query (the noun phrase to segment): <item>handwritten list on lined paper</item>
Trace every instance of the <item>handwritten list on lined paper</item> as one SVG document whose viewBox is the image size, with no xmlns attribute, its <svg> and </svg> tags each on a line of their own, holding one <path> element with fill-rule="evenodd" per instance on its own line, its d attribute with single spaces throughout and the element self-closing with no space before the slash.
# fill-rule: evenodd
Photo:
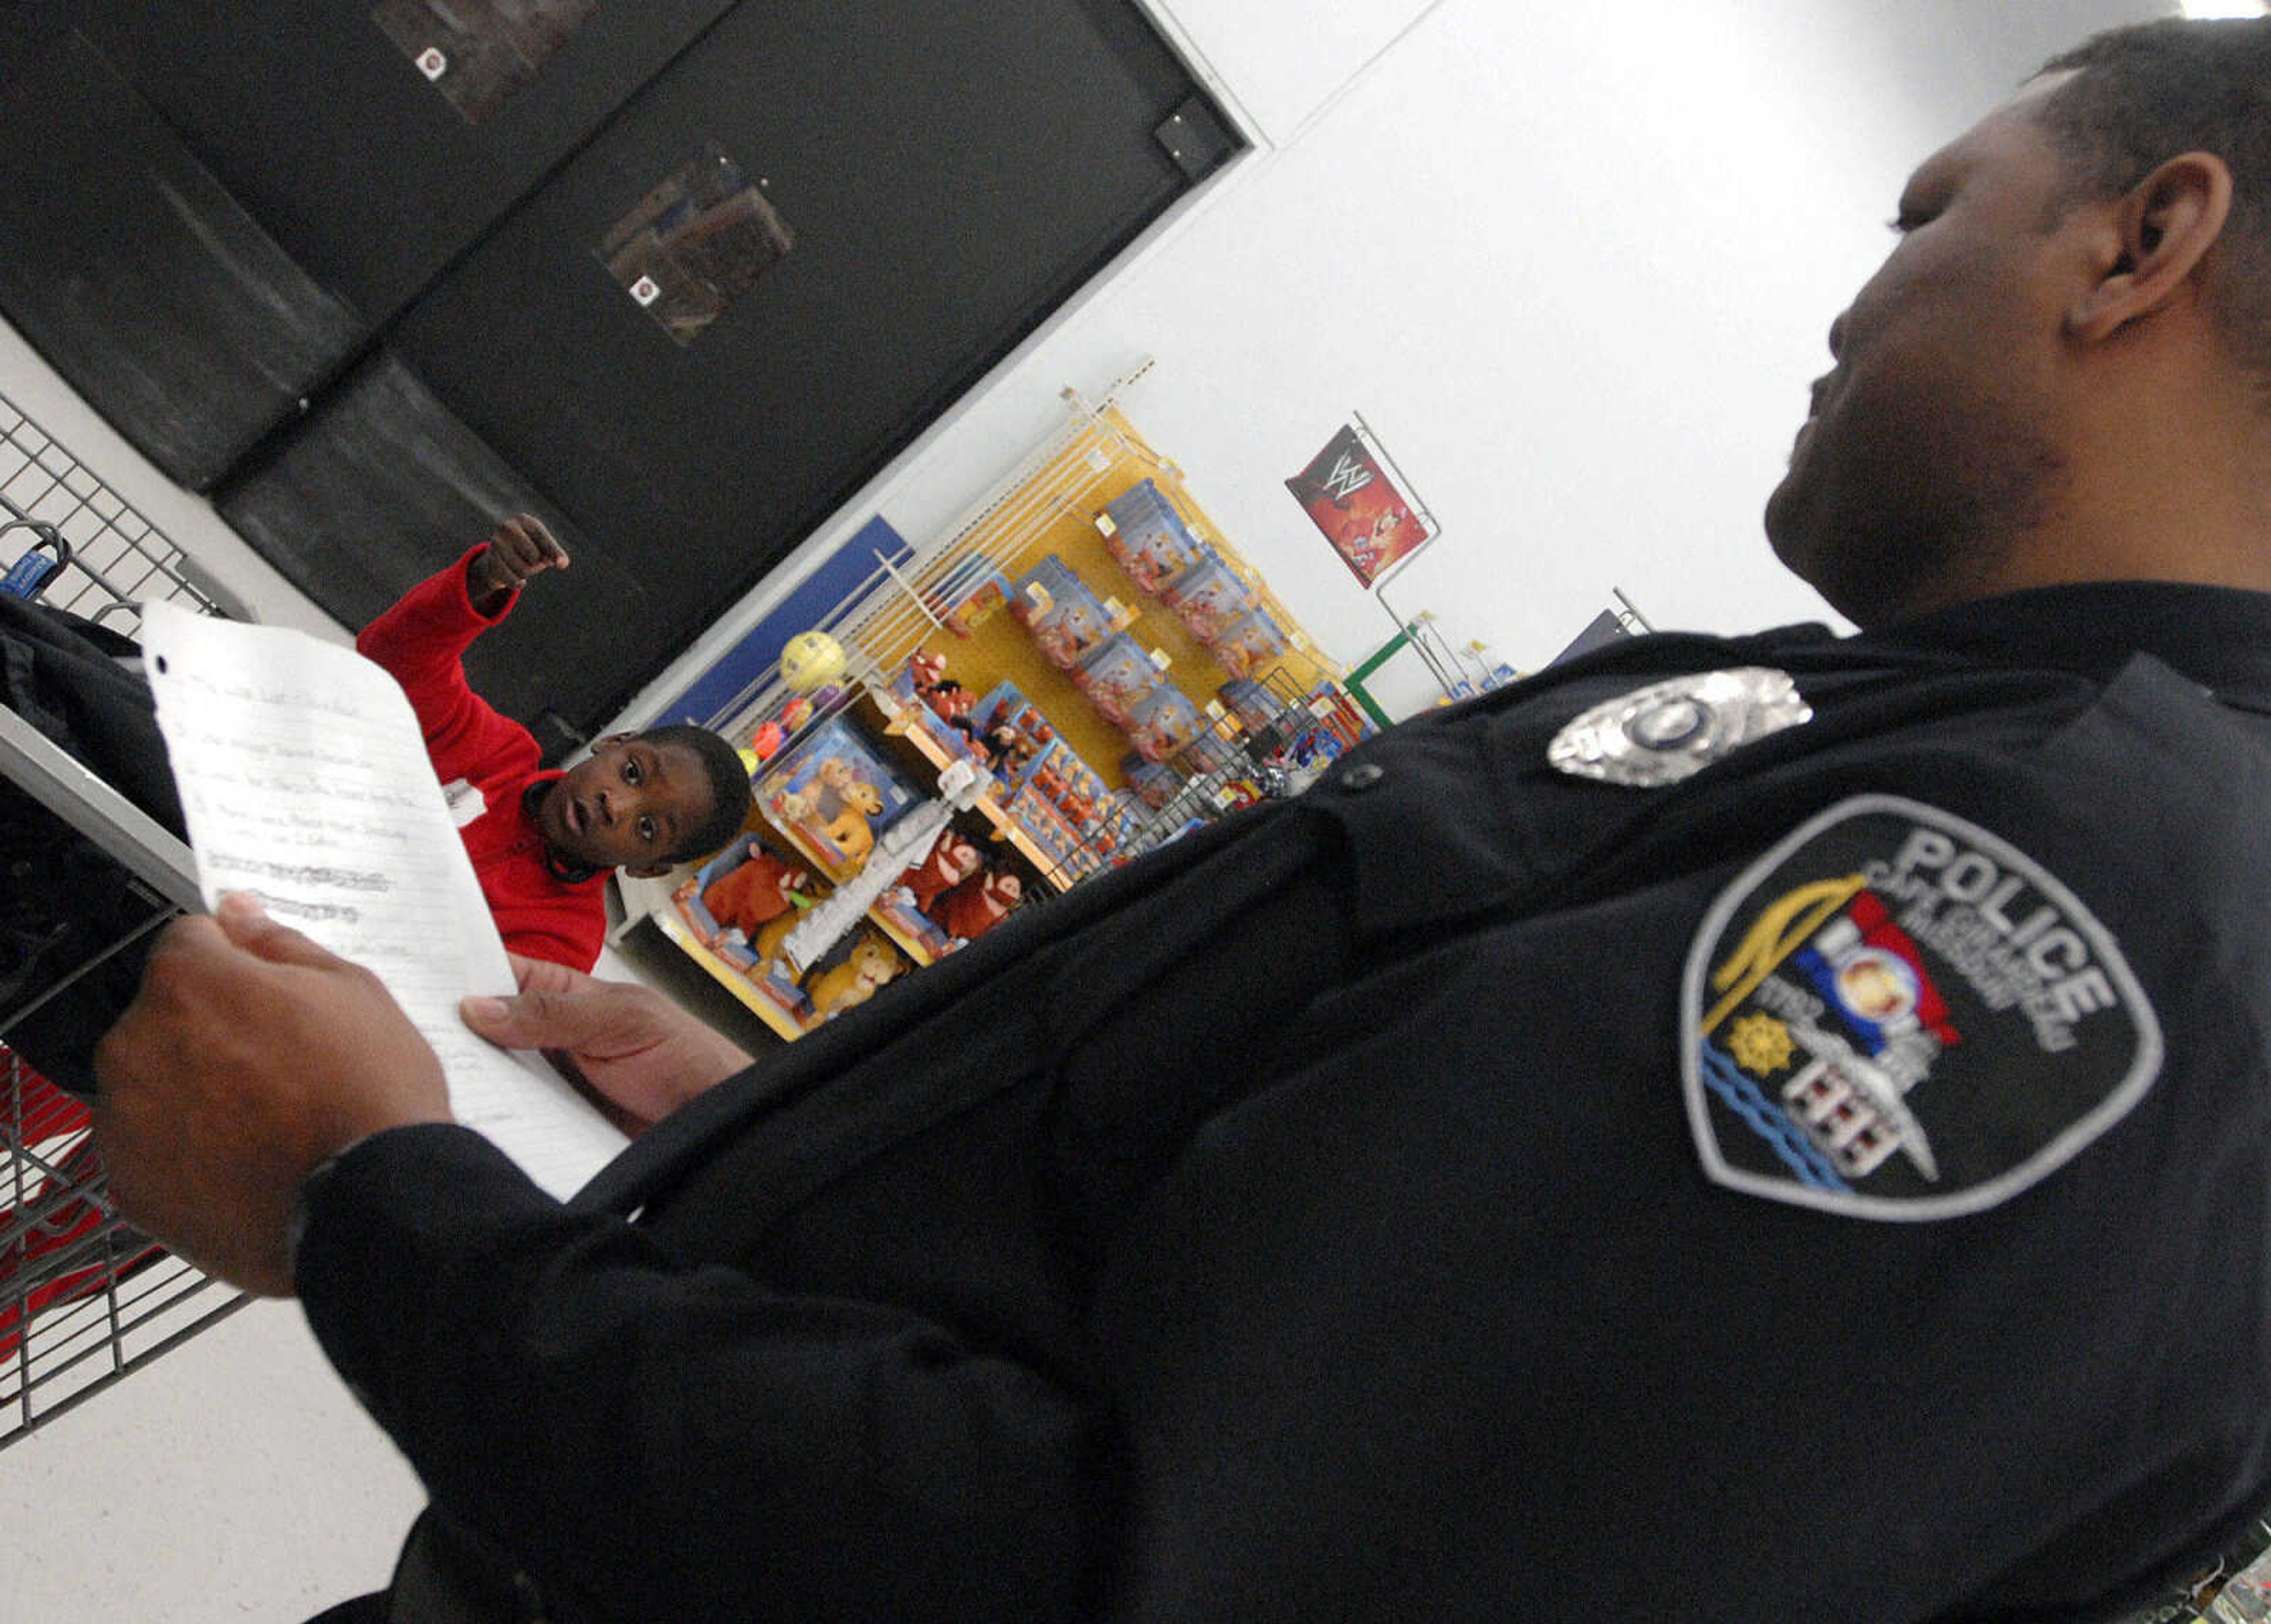
<svg viewBox="0 0 2271 1624">
<path fill-rule="evenodd" d="M 511 967 L 436 778 L 411 707 L 391 675 L 357 653 L 292 629 L 234 623 L 157 602 L 145 606 L 144 652 L 207 907 L 229 890 L 252 893 L 274 918 L 374 972 L 441 1058 L 457 1120 L 491 1138 L 547 1192 L 564 1199 L 625 1144 L 624 1136 L 538 1058 L 501 1052 L 468 1032 L 457 1014 L 462 996 L 512 993 Z"/>
</svg>

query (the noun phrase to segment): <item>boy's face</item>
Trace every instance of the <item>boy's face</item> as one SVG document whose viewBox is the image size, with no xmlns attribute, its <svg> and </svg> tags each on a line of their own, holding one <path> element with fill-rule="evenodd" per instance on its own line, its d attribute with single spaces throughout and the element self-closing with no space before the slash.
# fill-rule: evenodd
<svg viewBox="0 0 2271 1624">
<path fill-rule="evenodd" d="M 715 802 L 701 757 L 683 743 L 656 746 L 637 734 L 614 734 L 598 741 L 590 756 L 568 771 L 540 804 L 537 819 L 546 841 L 556 851 L 596 869 L 622 868 L 643 878 L 663 874 L 673 865 L 671 854 L 711 815 Z"/>
</svg>

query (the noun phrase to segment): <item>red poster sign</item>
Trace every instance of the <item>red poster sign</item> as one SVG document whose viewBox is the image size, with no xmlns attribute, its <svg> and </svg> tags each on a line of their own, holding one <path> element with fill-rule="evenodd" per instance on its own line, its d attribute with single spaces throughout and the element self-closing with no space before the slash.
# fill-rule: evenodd
<svg viewBox="0 0 2271 1624">
<path fill-rule="evenodd" d="M 1424 520 L 1381 467 L 1353 427 L 1343 426 L 1302 473 L 1284 483 L 1366 588 L 1392 564 L 1418 549 L 1430 537 Z"/>
</svg>

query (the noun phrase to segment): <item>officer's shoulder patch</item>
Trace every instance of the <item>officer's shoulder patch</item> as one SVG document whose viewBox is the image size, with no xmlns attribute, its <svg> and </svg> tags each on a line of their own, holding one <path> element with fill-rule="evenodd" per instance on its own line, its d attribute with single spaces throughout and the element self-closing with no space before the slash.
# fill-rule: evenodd
<svg viewBox="0 0 2271 1624">
<path fill-rule="evenodd" d="M 1707 913 L 1687 959 L 1681 1013 L 1686 1110 L 1708 1176 L 1731 1188 L 1850 1216 L 1891 1220 L 1938 1219 L 1986 1210 L 2039 1181 L 2124 1116 L 2153 1084 L 2163 1056 L 2159 1022 L 2112 937 L 2066 888 L 2027 855 L 1968 820 L 1904 798 L 1867 794 L 1841 801 L 1799 827 L 1738 876 Z"/>
</svg>

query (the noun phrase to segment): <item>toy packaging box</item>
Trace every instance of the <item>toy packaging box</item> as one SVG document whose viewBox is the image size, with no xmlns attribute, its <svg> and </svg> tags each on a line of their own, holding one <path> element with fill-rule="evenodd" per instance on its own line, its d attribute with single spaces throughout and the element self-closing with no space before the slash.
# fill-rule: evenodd
<svg viewBox="0 0 2271 1624">
<path fill-rule="evenodd" d="M 1163 685 L 1165 677 L 1147 651 L 1130 634 L 1118 633 L 1104 643 L 1072 674 L 1073 681 L 1107 720 L 1123 731 L 1131 726 L 1136 705 Z"/>
<path fill-rule="evenodd" d="M 767 771 L 757 786 L 760 803 L 772 821 L 790 835 L 832 878 L 842 879 L 862 868 L 879 835 L 918 801 L 916 787 L 843 718 L 831 718 L 819 725 Z"/>
<path fill-rule="evenodd" d="M 1217 662 L 1236 677 L 1246 677 L 1284 654 L 1291 643 L 1285 632 L 1270 615 L 1257 607 L 1232 622 L 1210 644 Z"/>
<path fill-rule="evenodd" d="M 1114 499 L 1104 510 L 1111 524 L 1104 538 L 1106 552 L 1143 592 L 1158 596 L 1172 580 L 1199 561 L 1203 547 L 1152 480 L 1145 479 Z"/>
<path fill-rule="evenodd" d="M 1237 752 L 1232 741 L 1207 724 L 1203 717 L 1199 731 L 1182 751 L 1179 764 L 1195 773 L 1211 773 L 1229 768 L 1236 758 Z"/>
<path fill-rule="evenodd" d="M 778 850 L 756 837 L 744 835 L 727 846 L 677 887 L 672 896 L 681 915 L 704 948 L 740 970 L 756 975 L 774 955 L 779 940 L 832 889 L 815 876 L 810 864 Z"/>
<path fill-rule="evenodd" d="M 912 945 L 927 962 L 935 962 L 961 945 L 942 926 L 918 908 L 904 887 L 887 890 L 871 907 L 871 912 L 885 920 L 905 943 Z"/>
<path fill-rule="evenodd" d="M 1204 719 L 1193 702 L 1176 687 L 1164 684 L 1136 704 L 1127 731 L 1138 754 L 1150 762 L 1165 762 L 1183 752 L 1205 729 Z"/>
<path fill-rule="evenodd" d="M 1247 732 L 1258 732 L 1277 723 L 1286 710 L 1285 704 L 1261 683 L 1249 678 L 1235 677 L 1221 685 L 1217 691 L 1217 697 Z"/>
<path fill-rule="evenodd" d="M 1211 554 L 1174 579 L 1164 599 L 1202 644 L 1212 645 L 1232 624 L 1256 607 L 1248 587 L 1225 562 Z"/>
<path fill-rule="evenodd" d="M 1004 681 L 982 697 L 972 712 L 978 723 L 977 737 L 985 761 L 1009 796 L 1031 777 L 1037 764 L 1059 741 L 1056 730 L 1043 712 L 1014 684 Z"/>
<path fill-rule="evenodd" d="M 1059 669 L 1070 671 L 1117 629 L 1102 600 L 1055 554 L 1047 555 L 1016 584 L 1010 605 L 1013 615 L 1024 625 L 1042 655 Z"/>
<path fill-rule="evenodd" d="M 957 570 L 938 590 L 933 607 L 944 627 L 956 637 L 965 638 L 1009 603 L 1013 588 L 1009 577 L 1000 570 L 978 560 Z"/>
<path fill-rule="evenodd" d="M 1145 807 L 1155 811 L 1163 808 L 1184 783 L 1181 775 L 1165 763 L 1149 761 L 1134 750 L 1121 759 L 1121 766 L 1130 793 Z"/>
</svg>

